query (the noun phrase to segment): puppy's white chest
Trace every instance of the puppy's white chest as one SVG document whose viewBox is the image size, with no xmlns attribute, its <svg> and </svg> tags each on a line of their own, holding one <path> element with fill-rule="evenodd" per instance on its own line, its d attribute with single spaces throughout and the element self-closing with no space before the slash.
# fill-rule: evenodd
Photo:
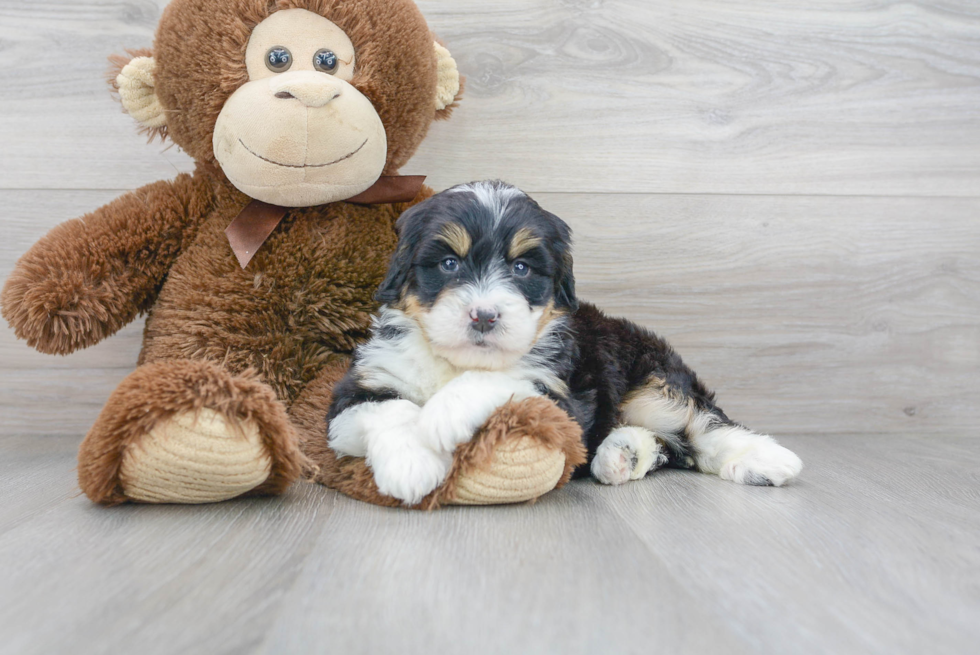
<svg viewBox="0 0 980 655">
<path fill-rule="evenodd" d="M 362 347 L 358 369 L 361 384 L 375 390 L 388 389 L 421 406 L 438 391 L 462 372 L 447 362 L 433 355 L 426 341 L 417 331 L 413 330 L 396 339 L 386 340 L 373 340 Z"/>
</svg>

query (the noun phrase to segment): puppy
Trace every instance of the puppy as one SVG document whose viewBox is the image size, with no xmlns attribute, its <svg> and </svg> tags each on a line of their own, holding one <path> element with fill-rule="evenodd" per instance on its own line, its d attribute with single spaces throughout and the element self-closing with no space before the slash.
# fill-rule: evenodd
<svg viewBox="0 0 980 655">
<path fill-rule="evenodd" d="M 448 473 L 454 448 L 469 439 L 502 404 L 538 395 L 548 396 L 582 426 L 592 475 L 604 484 L 621 484 L 667 465 L 694 469 L 742 484 L 781 486 L 802 471 L 800 458 L 771 439 L 732 422 L 722 411 L 707 388 L 663 339 L 629 321 L 607 317 L 593 305 L 576 301 L 568 225 L 517 189 L 497 181 L 459 185 L 411 208 L 398 219 L 399 243 L 376 299 L 385 303 L 375 320 L 369 341 L 357 349 L 348 375 L 336 386 L 328 418 L 328 443 L 340 455 L 365 456 L 381 492 L 413 505 L 441 484 Z"/>
</svg>

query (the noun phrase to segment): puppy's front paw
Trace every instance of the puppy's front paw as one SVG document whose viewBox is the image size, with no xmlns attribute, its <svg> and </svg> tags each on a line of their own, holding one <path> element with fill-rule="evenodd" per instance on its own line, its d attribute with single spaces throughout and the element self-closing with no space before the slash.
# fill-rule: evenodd
<svg viewBox="0 0 980 655">
<path fill-rule="evenodd" d="M 390 456 L 374 457 L 369 463 L 373 471 L 376 483 L 381 493 L 398 499 L 409 505 L 415 505 L 435 489 L 445 480 L 451 466 L 451 458 L 445 457 L 427 448 L 421 447 L 401 449 Z"/>
<path fill-rule="evenodd" d="M 418 426 L 420 439 L 428 446 L 438 452 L 449 453 L 453 452 L 456 446 L 470 440 L 481 423 L 476 422 L 480 417 L 467 416 L 464 412 L 459 411 L 443 413 L 437 408 L 427 405 L 430 411 L 425 411 L 421 414 Z"/>
<path fill-rule="evenodd" d="M 512 378 L 499 372 L 467 371 L 450 382 L 432 397 L 421 410 L 418 423 L 419 435 L 423 443 L 437 451 L 452 452 L 459 444 L 468 442 L 497 409 L 510 400 L 517 401 L 539 394 L 532 382 Z"/>
<path fill-rule="evenodd" d="M 741 484 L 764 486 L 781 486 L 798 476 L 803 467 L 803 463 L 795 453 L 773 442 L 758 444 L 730 459 L 724 462 L 719 472 L 719 477 Z"/>
</svg>

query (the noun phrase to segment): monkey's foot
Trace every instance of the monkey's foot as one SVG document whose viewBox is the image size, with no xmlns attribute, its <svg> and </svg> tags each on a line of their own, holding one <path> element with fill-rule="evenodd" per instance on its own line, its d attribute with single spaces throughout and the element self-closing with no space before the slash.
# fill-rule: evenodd
<svg viewBox="0 0 980 655">
<path fill-rule="evenodd" d="M 445 500 L 446 504 L 473 505 L 502 504 L 522 502 L 536 498 L 555 488 L 564 473 L 566 460 L 564 452 L 547 447 L 530 437 L 506 441 L 495 448 L 485 468 L 475 467 L 457 476 L 454 496 Z"/>
<path fill-rule="evenodd" d="M 110 505 L 128 501 L 155 503 L 202 503 L 222 501 L 245 494 L 280 494 L 298 476 L 307 461 L 296 446 L 298 441 L 284 408 L 267 385 L 250 376 L 235 376 L 208 362 L 173 360 L 141 366 L 116 389 L 79 450 L 79 484 L 94 502 Z"/>
<path fill-rule="evenodd" d="M 206 503 L 230 499 L 250 491 L 265 482 L 271 471 L 272 461 L 262 442 L 258 427 L 252 420 L 234 426 L 224 416 L 206 407 L 198 412 L 179 413 L 158 423 L 140 441 L 129 446 L 124 453 L 120 470 L 120 479 L 123 493 L 132 500 L 153 503 Z"/>
</svg>

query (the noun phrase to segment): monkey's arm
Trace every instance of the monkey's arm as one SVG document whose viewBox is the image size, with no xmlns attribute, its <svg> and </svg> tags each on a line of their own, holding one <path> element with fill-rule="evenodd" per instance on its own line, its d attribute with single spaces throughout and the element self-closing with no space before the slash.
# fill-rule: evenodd
<svg viewBox="0 0 980 655">
<path fill-rule="evenodd" d="M 153 304 L 165 277 L 180 251 L 192 236 L 199 221 L 211 208 L 212 192 L 205 180 L 184 174 L 171 181 L 157 182 L 122 196 L 92 213 L 56 226 L 20 258 L 0 294 L 3 315 L 19 337 L 41 352 L 52 354 L 66 354 L 95 344 L 113 334 Z"/>
</svg>

